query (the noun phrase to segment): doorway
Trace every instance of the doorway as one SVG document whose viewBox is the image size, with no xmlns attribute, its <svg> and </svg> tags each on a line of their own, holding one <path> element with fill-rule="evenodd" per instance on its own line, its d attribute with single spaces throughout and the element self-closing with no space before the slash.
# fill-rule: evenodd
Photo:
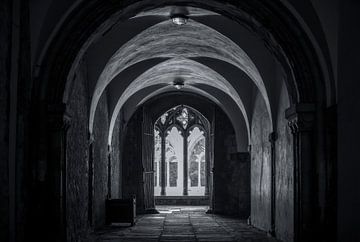
<svg viewBox="0 0 360 242">
<path fill-rule="evenodd" d="M 200 112 L 186 105 L 179 105 L 172 108 L 160 116 L 156 121 L 154 125 L 154 193 L 156 205 L 185 205 L 200 206 L 209 205 L 209 193 L 211 184 L 210 179 L 210 156 L 209 133 L 210 123 Z"/>
</svg>

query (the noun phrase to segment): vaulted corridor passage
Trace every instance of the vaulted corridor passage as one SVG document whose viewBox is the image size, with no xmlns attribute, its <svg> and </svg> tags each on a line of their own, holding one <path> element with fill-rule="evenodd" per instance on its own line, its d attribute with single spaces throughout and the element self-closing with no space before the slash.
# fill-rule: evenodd
<svg viewBox="0 0 360 242">
<path fill-rule="evenodd" d="M 92 241 L 216 241 L 359 242 L 360 183 L 358 150 L 360 139 L 360 107 L 358 72 L 358 54 L 354 51 L 360 42 L 357 18 L 360 6 L 353 8 L 354 0 L 133 0 L 3 0 L 0 9 L 0 241 L 75 242 Z M 207 205 L 207 209 L 176 207 Z M 120 226 L 118 222 L 126 222 L 134 226 Z"/>
<path fill-rule="evenodd" d="M 279 241 L 259 230 L 246 224 L 246 221 L 235 218 L 226 217 L 205 213 L 207 207 L 195 206 L 160 206 L 156 208 L 160 211 L 160 214 L 143 215 L 138 218 L 135 226 L 131 227 L 111 226 L 97 232 L 94 237 L 93 241 L 145 241 L 181 241 L 185 242 L 200 241 L 204 241 L 208 242 L 215 241 L 242 241 L 250 242 L 254 241 L 271 242 Z"/>
</svg>

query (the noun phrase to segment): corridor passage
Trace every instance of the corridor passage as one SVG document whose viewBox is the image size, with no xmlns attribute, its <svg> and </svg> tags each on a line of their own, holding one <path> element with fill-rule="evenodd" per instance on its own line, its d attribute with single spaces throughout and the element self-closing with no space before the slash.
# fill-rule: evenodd
<svg viewBox="0 0 360 242">
<path fill-rule="evenodd" d="M 230 241 L 263 242 L 277 241 L 269 236 L 265 233 L 254 228 L 248 225 L 243 221 L 238 219 L 225 217 L 217 215 L 205 214 L 205 207 L 190 207 L 178 206 L 176 207 L 166 206 L 157 207 L 160 214 L 145 215 L 138 217 L 135 227 L 113 226 L 107 227 L 95 234 L 94 241 L 170 241 L 182 241 L 186 242 L 195 241 L 204 241 L 208 242 L 215 241 Z"/>
</svg>

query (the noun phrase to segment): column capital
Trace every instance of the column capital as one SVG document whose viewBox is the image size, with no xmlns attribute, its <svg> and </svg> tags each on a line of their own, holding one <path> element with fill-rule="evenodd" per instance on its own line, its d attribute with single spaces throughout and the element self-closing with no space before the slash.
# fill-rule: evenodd
<svg viewBox="0 0 360 242">
<path fill-rule="evenodd" d="M 287 120 L 288 120 L 288 124 L 293 134 L 301 132 L 309 131 L 313 130 L 314 126 L 315 116 L 315 104 L 311 103 L 300 103 L 292 106 L 285 111 L 285 115 Z"/>
<path fill-rule="evenodd" d="M 60 104 L 52 104 L 47 106 L 47 121 L 48 129 L 56 131 L 57 130 L 66 130 L 70 127 L 71 121 L 71 117 L 66 111 L 66 104 L 62 103 Z"/>
</svg>

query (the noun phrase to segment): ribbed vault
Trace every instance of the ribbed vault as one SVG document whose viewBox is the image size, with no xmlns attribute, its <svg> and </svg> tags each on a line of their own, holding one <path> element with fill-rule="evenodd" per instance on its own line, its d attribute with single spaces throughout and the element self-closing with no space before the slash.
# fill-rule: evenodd
<svg viewBox="0 0 360 242">
<path fill-rule="evenodd" d="M 247 133 L 249 134 L 249 122 L 245 108 L 241 99 L 236 91 L 228 81 L 219 74 L 206 66 L 190 59 L 182 58 L 174 58 L 158 64 L 141 75 L 129 85 L 125 91 L 123 92 L 116 105 L 113 112 L 110 124 L 109 133 L 109 144 L 111 144 L 111 140 L 116 118 L 124 103 L 133 95 L 140 90 L 149 86 L 161 84 L 168 85 L 172 85 L 172 81 L 177 78 L 184 80 L 185 84 L 190 88 L 195 85 L 200 84 L 208 85 L 227 93 L 235 102 L 244 117 L 247 129 Z"/>
<path fill-rule="evenodd" d="M 145 60 L 159 57 L 166 58 L 185 58 L 206 57 L 221 60 L 231 64 L 235 66 L 247 74 L 257 87 L 264 98 L 269 114 L 271 114 L 269 99 L 261 76 L 255 65 L 243 50 L 232 41 L 217 31 L 205 25 L 190 19 L 186 25 L 180 26 L 176 26 L 169 20 L 161 22 L 145 30 L 129 41 L 117 50 L 107 63 L 97 82 L 92 99 L 90 112 L 89 129 L 91 134 L 96 107 L 99 100 L 105 89 L 112 80 L 125 69 L 135 64 Z M 197 65 L 193 66 L 188 66 L 188 72 L 185 76 L 188 80 L 193 74 L 198 77 L 198 69 L 190 70 L 199 66 Z M 175 77 L 174 70 L 182 69 L 173 63 L 172 73 L 162 74 L 164 78 Z M 231 95 L 236 99 L 240 100 L 237 93 L 232 90 Z M 203 70 L 201 80 L 206 82 L 205 74 Z M 227 86 L 219 86 L 219 84 L 212 84 L 219 88 L 223 89 Z M 210 73 L 214 74 L 214 71 L 207 69 Z M 214 78 L 219 80 L 224 78 Z M 128 94 L 124 97 L 129 98 Z M 152 75 L 156 75 L 154 71 Z M 167 83 L 170 83 L 168 78 Z M 242 106 L 242 111 L 245 111 Z"/>
</svg>

